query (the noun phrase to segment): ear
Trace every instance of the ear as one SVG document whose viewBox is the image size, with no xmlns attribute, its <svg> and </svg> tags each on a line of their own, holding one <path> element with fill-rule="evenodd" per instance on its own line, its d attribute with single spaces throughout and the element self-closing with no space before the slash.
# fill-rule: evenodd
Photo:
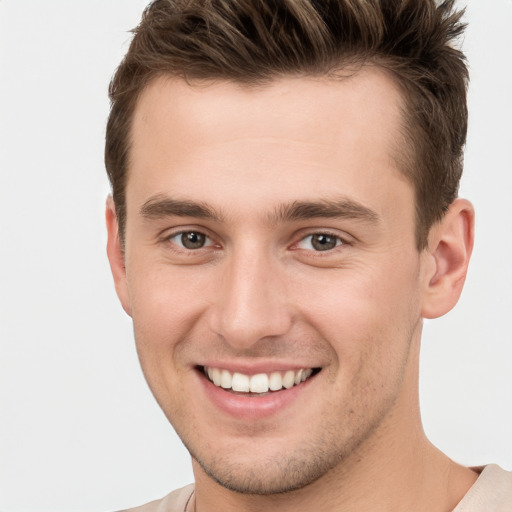
<svg viewBox="0 0 512 512">
<path fill-rule="evenodd" d="M 124 254 L 122 247 L 119 230 L 119 226 L 116 213 L 115 206 L 112 196 L 108 196 L 106 203 L 106 222 L 108 235 L 107 248 L 107 253 L 115 285 L 116 291 L 122 306 L 126 313 L 131 316 L 131 309 L 129 296 L 127 282 Z"/>
<path fill-rule="evenodd" d="M 474 208 L 468 200 L 456 199 L 451 205 L 448 211 L 440 222 L 433 227 L 429 235 L 428 257 L 431 262 L 426 276 L 426 291 L 423 302 L 422 311 L 423 318 L 437 318 L 449 312 L 457 303 L 463 288 L 474 241 Z"/>
</svg>

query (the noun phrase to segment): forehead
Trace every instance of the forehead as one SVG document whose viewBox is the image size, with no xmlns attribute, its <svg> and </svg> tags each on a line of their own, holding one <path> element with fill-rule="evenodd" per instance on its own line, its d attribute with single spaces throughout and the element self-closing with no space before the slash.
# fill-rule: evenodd
<svg viewBox="0 0 512 512">
<path fill-rule="evenodd" d="M 223 137 L 242 134 L 260 136 L 262 130 L 270 137 L 283 135 L 283 126 L 289 139 L 306 137 L 308 141 L 338 142 L 339 135 L 380 126 L 376 121 L 381 120 L 391 131 L 400 121 L 400 109 L 402 98 L 390 73 L 379 67 L 363 67 L 357 71 L 340 73 L 337 78 L 315 77 L 286 77 L 260 85 L 247 85 L 226 81 L 213 81 L 209 83 L 188 83 L 183 80 L 166 76 L 155 79 L 145 88 L 136 106 L 132 128 L 132 141 L 144 143 L 144 139 L 157 133 L 164 134 L 173 128 L 173 124 L 179 125 L 173 135 L 178 140 L 187 140 L 192 137 L 194 144 L 200 145 L 203 137 L 221 142 Z"/>
<path fill-rule="evenodd" d="M 365 68 L 337 79 L 287 77 L 259 86 L 247 86 L 225 81 L 191 85 L 180 79 L 160 78 L 151 82 L 139 99 L 134 115 L 126 202 L 135 201 L 140 205 L 154 194 L 177 194 L 195 200 L 203 200 L 207 197 L 214 203 L 234 204 L 242 186 L 250 192 L 254 205 L 259 194 L 267 201 L 273 198 L 280 201 L 310 199 L 312 194 L 326 196 L 338 185 L 337 195 L 347 195 L 356 200 L 373 190 L 382 196 L 382 179 L 403 180 L 393 157 L 400 138 L 402 97 L 390 75 L 380 68 Z"/>
</svg>

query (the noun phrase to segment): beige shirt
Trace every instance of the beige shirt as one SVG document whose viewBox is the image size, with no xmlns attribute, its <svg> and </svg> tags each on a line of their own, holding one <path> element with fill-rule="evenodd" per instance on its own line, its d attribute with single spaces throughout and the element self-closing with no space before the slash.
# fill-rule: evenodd
<svg viewBox="0 0 512 512">
<path fill-rule="evenodd" d="M 512 473 L 504 470 L 493 464 L 484 467 L 478 479 L 458 505 L 453 512 L 512 512 Z M 190 512 L 194 511 L 193 494 L 194 485 L 192 484 L 172 492 L 161 500 L 154 501 L 142 506 L 119 512 L 186 512 L 187 504 Z"/>
<path fill-rule="evenodd" d="M 193 501 L 193 495 L 194 485 L 191 484 L 187 486 L 172 492 L 160 500 L 153 501 L 145 505 L 127 510 L 119 511 L 122 512 L 187 512 L 187 505 L 190 512 L 194 511 L 193 503 L 188 501 Z"/>
<path fill-rule="evenodd" d="M 512 512 L 512 473 L 504 470 L 494 464 L 492 464 L 484 467 L 478 479 L 454 510 L 453 512 Z"/>
</svg>

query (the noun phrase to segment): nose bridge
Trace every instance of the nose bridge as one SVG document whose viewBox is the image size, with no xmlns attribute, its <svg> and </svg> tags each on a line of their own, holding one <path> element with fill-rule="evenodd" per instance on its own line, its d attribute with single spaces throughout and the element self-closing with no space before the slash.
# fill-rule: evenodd
<svg viewBox="0 0 512 512">
<path fill-rule="evenodd" d="M 286 291 L 282 285 L 279 276 L 279 265 L 267 249 L 249 243 L 233 250 L 230 256 L 226 258 L 222 281 L 219 287 L 218 300 L 215 304 L 212 319 L 212 328 L 216 333 L 224 338 L 227 343 L 239 349 L 249 348 L 261 339 L 284 334 L 290 326 L 291 320 L 286 305 Z"/>
</svg>

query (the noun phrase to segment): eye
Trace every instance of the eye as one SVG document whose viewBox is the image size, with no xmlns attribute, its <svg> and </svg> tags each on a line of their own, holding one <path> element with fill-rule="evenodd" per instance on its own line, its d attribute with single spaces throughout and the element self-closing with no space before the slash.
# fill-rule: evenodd
<svg viewBox="0 0 512 512">
<path fill-rule="evenodd" d="M 185 249 L 190 250 L 196 250 L 205 247 L 213 245 L 213 241 L 203 233 L 196 231 L 187 231 L 178 233 L 168 238 L 169 241 L 178 246 Z"/>
<path fill-rule="evenodd" d="M 328 251 L 333 249 L 345 243 L 337 236 L 327 233 L 315 233 L 304 238 L 296 245 L 300 249 L 319 251 Z"/>
</svg>

